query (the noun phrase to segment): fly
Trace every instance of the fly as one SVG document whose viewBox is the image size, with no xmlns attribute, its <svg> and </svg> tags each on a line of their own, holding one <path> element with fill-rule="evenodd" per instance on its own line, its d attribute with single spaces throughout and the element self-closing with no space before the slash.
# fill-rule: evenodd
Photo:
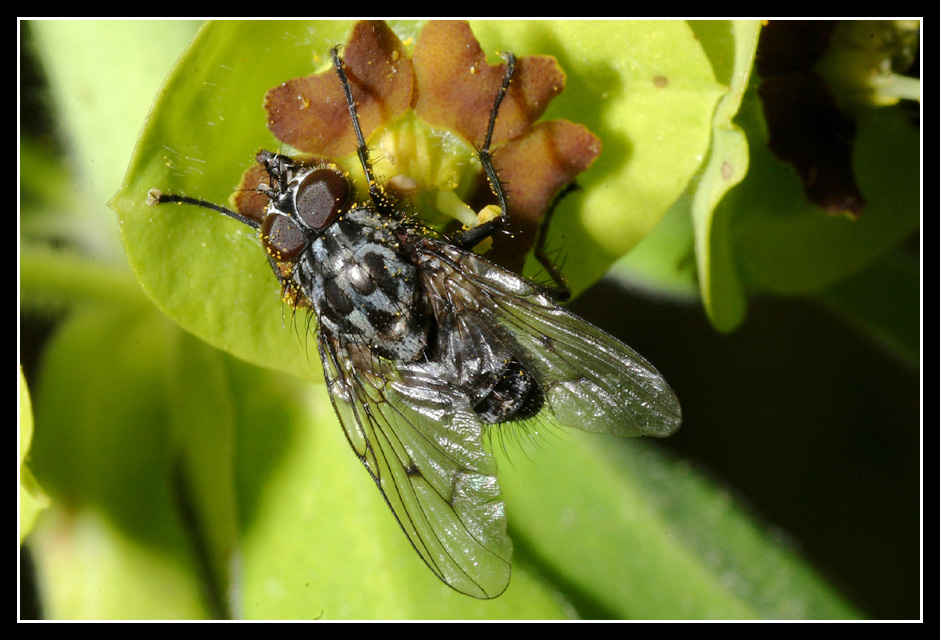
<svg viewBox="0 0 940 640">
<path fill-rule="evenodd" d="M 514 74 L 515 56 L 505 53 L 506 70 L 490 111 L 486 137 L 477 153 L 501 212 L 498 217 L 445 238 L 407 219 L 375 178 L 342 58 L 335 46 L 329 53 L 344 92 L 357 143 L 357 153 L 369 186 L 369 200 L 358 201 L 348 177 L 332 163 L 310 164 L 262 149 L 255 158 L 269 179 L 260 189 L 268 201 L 262 222 L 207 201 L 150 190 L 148 204 L 185 203 L 213 210 L 255 228 L 282 290 L 283 299 L 295 307 L 310 308 L 317 318 L 317 344 L 332 403 L 351 447 L 370 474 L 414 548 L 437 577 L 459 592 L 482 599 L 498 597 L 509 584 L 512 548 L 494 460 L 483 444 L 486 430 L 505 424 L 534 421 L 623 436 L 668 436 L 680 426 L 681 412 L 676 396 L 656 369 L 631 348 L 556 304 L 567 296 L 536 284 L 473 253 L 471 248 L 509 225 L 507 195 L 494 167 L 490 148 L 498 112 Z M 556 270 L 549 267 L 560 288 L 564 285 Z"/>
</svg>

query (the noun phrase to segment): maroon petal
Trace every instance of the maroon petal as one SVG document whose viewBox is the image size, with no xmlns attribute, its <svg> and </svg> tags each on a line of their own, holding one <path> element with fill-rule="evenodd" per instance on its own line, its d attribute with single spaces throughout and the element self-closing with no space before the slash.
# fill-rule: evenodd
<svg viewBox="0 0 940 640">
<path fill-rule="evenodd" d="M 294 79 L 270 90 L 265 99 L 269 128 L 278 139 L 306 153 L 338 158 L 352 154 L 356 149 L 356 140 L 341 83 L 333 67 L 322 73 Z M 392 121 L 404 114 L 411 105 L 414 82 L 413 68 L 402 43 L 391 29 L 382 21 L 363 21 L 355 24 L 342 54 L 355 101 L 363 134 L 366 138 L 381 125 Z"/>
<path fill-rule="evenodd" d="M 414 109 L 421 119 L 432 125 L 456 131 L 472 144 L 482 146 L 491 110 L 505 72 L 505 64 L 490 66 L 468 23 L 453 21 L 431 21 L 422 30 L 417 40 L 412 57 L 419 94 Z M 565 75 L 552 56 L 526 56 L 517 60 L 516 69 L 506 98 L 501 107 L 492 143 L 493 147 L 518 136 L 542 115 L 553 98 L 565 89 Z"/>
</svg>

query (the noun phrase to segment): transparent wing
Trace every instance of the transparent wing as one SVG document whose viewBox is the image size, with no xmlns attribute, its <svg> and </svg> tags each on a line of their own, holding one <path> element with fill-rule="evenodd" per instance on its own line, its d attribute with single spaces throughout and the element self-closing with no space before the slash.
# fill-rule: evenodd
<svg viewBox="0 0 940 640">
<path fill-rule="evenodd" d="M 403 369 L 371 354 L 367 348 L 339 344 L 321 331 L 318 338 L 325 376 L 335 408 L 351 446 L 374 479 L 406 535 L 424 561 L 439 578 L 457 591 L 479 598 L 493 598 L 503 593 L 509 582 L 512 544 L 506 532 L 505 511 L 495 473 L 495 462 L 482 446 L 483 425 L 469 406 L 466 396 L 442 381 L 443 377 L 429 363 L 417 363 Z"/>
<path fill-rule="evenodd" d="M 448 306 L 463 309 L 458 316 L 460 324 L 489 332 L 489 340 L 501 342 L 537 380 L 545 396 L 548 409 L 559 424 L 594 432 L 610 433 L 620 436 L 669 436 L 681 424 L 681 411 L 677 397 L 658 371 L 634 350 L 593 325 L 558 306 L 533 283 L 478 256 L 434 239 L 428 239 L 422 244 L 423 258 L 436 268 L 421 270 L 424 276 L 433 280 L 426 285 L 430 290 L 445 292 Z"/>
</svg>

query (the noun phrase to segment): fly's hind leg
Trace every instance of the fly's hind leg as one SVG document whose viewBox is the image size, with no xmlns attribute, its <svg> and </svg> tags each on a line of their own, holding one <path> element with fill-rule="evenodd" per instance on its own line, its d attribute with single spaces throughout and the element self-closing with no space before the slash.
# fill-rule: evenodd
<svg viewBox="0 0 940 640">
<path fill-rule="evenodd" d="M 534 255 L 550 278 L 553 284 L 549 293 L 556 301 L 565 302 L 571 298 L 571 291 L 563 274 L 557 262 L 548 255 L 546 248 L 548 229 L 556 208 L 563 198 L 570 193 L 580 188 L 574 181 L 564 187 L 554 198 L 542 219 L 534 251 Z"/>
</svg>

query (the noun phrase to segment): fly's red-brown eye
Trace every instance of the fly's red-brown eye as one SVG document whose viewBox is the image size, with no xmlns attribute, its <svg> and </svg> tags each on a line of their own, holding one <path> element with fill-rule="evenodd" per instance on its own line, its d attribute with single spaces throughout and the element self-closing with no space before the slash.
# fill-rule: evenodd
<svg viewBox="0 0 940 640">
<path fill-rule="evenodd" d="M 303 231 L 297 223 L 287 216 L 278 214 L 267 215 L 262 225 L 261 238 L 263 246 L 269 256 L 280 262 L 290 261 L 296 258 L 306 246 L 307 239 Z"/>
<path fill-rule="evenodd" d="M 350 196 L 350 185 L 345 176 L 338 169 L 330 166 L 314 169 L 303 178 L 295 191 L 295 210 L 303 223 L 313 230 L 322 230 L 334 221 L 343 210 Z"/>
</svg>

